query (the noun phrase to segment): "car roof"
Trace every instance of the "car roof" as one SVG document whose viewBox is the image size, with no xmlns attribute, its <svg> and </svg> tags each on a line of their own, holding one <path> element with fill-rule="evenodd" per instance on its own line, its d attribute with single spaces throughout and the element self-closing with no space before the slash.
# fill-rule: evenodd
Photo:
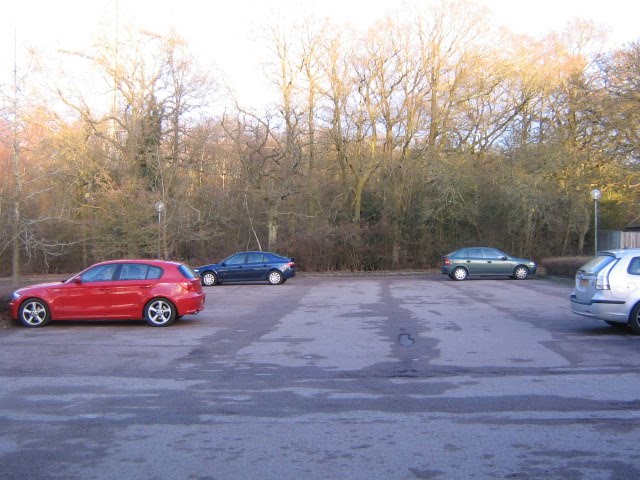
<svg viewBox="0 0 640 480">
<path fill-rule="evenodd" d="M 253 250 L 251 251 L 245 251 L 237 252 L 231 255 L 229 255 L 229 257 L 240 254 L 253 254 L 251 253 L 269 255 L 282 258 L 290 258 L 286 256 L 272 252 L 266 251 Z"/>
<path fill-rule="evenodd" d="M 236 254 L 241 253 L 253 253 L 266 254 L 270 254 L 274 255 L 274 253 L 272 252 L 256 250 L 252 250 L 250 251 L 246 251 L 236 252 Z"/>
<path fill-rule="evenodd" d="M 92 264 L 95 265 L 122 264 L 125 263 L 148 264 L 159 266 L 166 266 L 181 265 L 180 262 L 166 260 L 150 259 L 115 259 Z"/>
<path fill-rule="evenodd" d="M 628 249 L 615 249 L 598 251 L 598 255 L 603 254 L 609 254 L 613 255 L 617 257 L 620 257 L 628 255 L 640 255 L 640 248 L 632 248 Z"/>
</svg>

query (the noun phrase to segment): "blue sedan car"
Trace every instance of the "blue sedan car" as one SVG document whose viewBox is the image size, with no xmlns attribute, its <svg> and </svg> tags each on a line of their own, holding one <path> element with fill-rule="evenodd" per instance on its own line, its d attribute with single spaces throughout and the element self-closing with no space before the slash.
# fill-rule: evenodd
<svg viewBox="0 0 640 480">
<path fill-rule="evenodd" d="M 296 274 L 296 266 L 294 258 L 281 256 L 270 252 L 254 251 L 237 253 L 217 263 L 201 266 L 193 270 L 200 276 L 203 286 L 213 286 L 225 282 L 267 281 L 273 285 L 281 284 Z"/>
</svg>

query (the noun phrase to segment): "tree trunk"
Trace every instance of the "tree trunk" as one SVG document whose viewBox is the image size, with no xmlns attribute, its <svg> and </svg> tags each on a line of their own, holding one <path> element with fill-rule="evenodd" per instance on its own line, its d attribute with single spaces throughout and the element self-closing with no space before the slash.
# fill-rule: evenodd
<svg viewBox="0 0 640 480">
<path fill-rule="evenodd" d="M 278 228 L 277 219 L 274 215 L 270 215 L 268 222 L 268 250 L 273 251 L 276 247 Z"/>
<path fill-rule="evenodd" d="M 13 156 L 12 154 L 14 173 L 14 190 L 13 213 L 12 238 L 12 285 L 17 286 L 20 281 L 20 237 L 21 205 L 22 185 L 20 171 L 20 155 L 17 134 L 17 125 L 13 125 Z M 16 101 L 16 112 L 17 110 L 17 99 Z"/>
<path fill-rule="evenodd" d="M 12 251 L 12 285 L 17 286 L 20 281 L 20 239 L 19 235 L 20 231 L 19 228 L 20 216 L 19 201 L 16 200 L 14 207 L 14 223 L 13 228 Z"/>
</svg>

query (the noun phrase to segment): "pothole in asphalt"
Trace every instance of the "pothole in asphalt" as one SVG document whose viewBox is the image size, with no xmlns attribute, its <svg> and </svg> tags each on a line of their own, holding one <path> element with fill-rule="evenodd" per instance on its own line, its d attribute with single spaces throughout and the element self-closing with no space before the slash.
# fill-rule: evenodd
<svg viewBox="0 0 640 480">
<path fill-rule="evenodd" d="M 415 341 L 411 336 L 410 334 L 405 333 L 399 335 L 398 342 L 401 345 L 406 347 L 408 346 L 412 346 L 415 342 Z"/>
</svg>

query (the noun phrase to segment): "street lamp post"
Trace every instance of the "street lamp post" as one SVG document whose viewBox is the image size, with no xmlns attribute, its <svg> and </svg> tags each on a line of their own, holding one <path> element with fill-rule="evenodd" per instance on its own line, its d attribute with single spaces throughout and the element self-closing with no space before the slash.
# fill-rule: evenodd
<svg viewBox="0 0 640 480">
<path fill-rule="evenodd" d="M 595 189 L 590 192 L 590 196 L 594 203 L 594 245 L 595 255 L 597 255 L 598 249 L 598 203 L 601 197 L 601 192 L 599 189 Z"/>
<path fill-rule="evenodd" d="M 155 202 L 155 208 L 158 214 L 158 258 L 162 260 L 162 213 L 166 207 L 165 203 L 161 201 Z"/>
</svg>

